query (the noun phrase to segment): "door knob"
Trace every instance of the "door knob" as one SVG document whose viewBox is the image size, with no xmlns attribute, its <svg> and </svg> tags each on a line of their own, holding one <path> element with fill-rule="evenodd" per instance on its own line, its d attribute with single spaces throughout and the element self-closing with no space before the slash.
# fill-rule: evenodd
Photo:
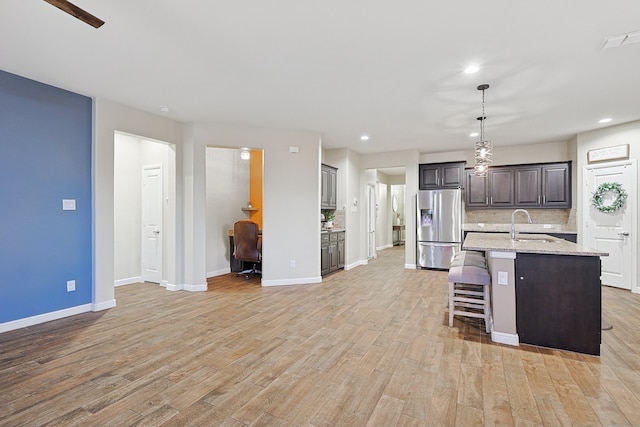
<svg viewBox="0 0 640 427">
<path fill-rule="evenodd" d="M 621 232 L 617 234 L 620 236 L 625 236 L 625 237 L 630 235 L 630 233 L 626 232 Z"/>
<path fill-rule="evenodd" d="M 159 234 L 161 232 L 158 230 L 153 230 L 154 235 L 155 234 Z"/>
</svg>

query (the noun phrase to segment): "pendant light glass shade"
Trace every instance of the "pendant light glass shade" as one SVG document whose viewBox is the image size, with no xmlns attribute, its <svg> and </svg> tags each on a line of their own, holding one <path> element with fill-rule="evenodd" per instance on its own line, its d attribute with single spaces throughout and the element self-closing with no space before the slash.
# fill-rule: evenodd
<svg viewBox="0 0 640 427">
<path fill-rule="evenodd" d="M 475 163 L 491 164 L 493 160 L 493 147 L 491 141 L 481 141 L 483 140 L 475 142 L 475 148 L 474 153 Z"/>
<path fill-rule="evenodd" d="M 486 164 L 480 164 L 476 163 L 474 167 L 474 174 L 479 177 L 487 177 L 488 175 L 488 165 Z"/>
<path fill-rule="evenodd" d="M 485 139 L 484 128 L 484 121 L 486 120 L 484 104 L 485 98 L 485 90 L 489 88 L 489 84 L 482 84 L 477 87 L 477 89 L 482 91 L 482 116 L 477 118 L 480 122 L 480 141 L 475 142 L 474 151 L 474 158 L 475 162 L 474 173 L 478 176 L 485 177 L 488 173 L 488 167 L 493 161 L 493 145 L 491 141 Z"/>
</svg>

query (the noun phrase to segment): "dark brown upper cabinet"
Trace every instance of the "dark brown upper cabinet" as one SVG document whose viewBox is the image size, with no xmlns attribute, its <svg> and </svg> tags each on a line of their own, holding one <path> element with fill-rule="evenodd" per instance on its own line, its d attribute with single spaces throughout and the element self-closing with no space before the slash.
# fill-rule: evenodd
<svg viewBox="0 0 640 427">
<path fill-rule="evenodd" d="M 516 189 L 516 204 L 521 207 L 535 207 L 566 208 L 571 207 L 570 163 L 558 163 L 552 164 L 521 166 L 515 167 Z"/>
<path fill-rule="evenodd" d="M 419 166 L 419 190 L 425 190 L 443 188 L 458 188 L 463 186 L 464 182 L 464 162 L 449 162 L 445 163 L 421 164 Z"/>
<path fill-rule="evenodd" d="M 321 166 L 321 209 L 335 210 L 337 207 L 337 168 L 323 164 Z"/>
<path fill-rule="evenodd" d="M 514 172 L 512 169 L 504 168 L 489 169 L 489 185 L 490 189 L 489 204 L 491 208 L 508 207 L 514 207 Z"/>
<path fill-rule="evenodd" d="M 465 205 L 467 209 L 482 208 L 571 208 L 571 166 L 570 162 L 491 167 L 487 179 L 475 176 L 472 169 L 466 169 L 465 174 Z"/>
<path fill-rule="evenodd" d="M 465 169 L 465 183 L 464 187 L 465 199 L 465 204 L 466 208 L 489 208 L 489 182 L 488 177 L 480 177 L 475 174 L 473 169 Z"/>
</svg>

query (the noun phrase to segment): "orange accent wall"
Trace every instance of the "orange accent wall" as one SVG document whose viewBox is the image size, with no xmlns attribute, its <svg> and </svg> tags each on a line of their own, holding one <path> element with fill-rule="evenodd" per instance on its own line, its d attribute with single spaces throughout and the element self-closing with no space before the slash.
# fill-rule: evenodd
<svg viewBox="0 0 640 427">
<path fill-rule="evenodd" d="M 253 207 L 259 210 L 250 213 L 250 220 L 256 222 L 261 230 L 262 228 L 263 196 L 263 150 L 253 149 L 250 152 L 250 201 Z"/>
</svg>

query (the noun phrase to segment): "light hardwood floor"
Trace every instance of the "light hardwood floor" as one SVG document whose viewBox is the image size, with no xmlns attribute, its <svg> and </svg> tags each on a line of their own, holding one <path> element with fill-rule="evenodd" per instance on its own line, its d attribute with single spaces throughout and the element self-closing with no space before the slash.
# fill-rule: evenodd
<svg viewBox="0 0 640 427">
<path fill-rule="evenodd" d="M 403 269 L 403 247 L 384 249 L 369 265 L 330 275 L 319 285 L 261 288 L 257 279 L 247 281 L 230 275 L 210 280 L 208 293 L 169 292 L 149 283 L 116 288 L 117 308 L 97 313 L 88 313 L 0 335 L 0 426 L 78 425 L 213 426 L 273 425 L 312 426 L 535 425 L 640 425 L 640 295 L 603 287 L 603 312 L 614 329 L 604 332 L 601 358 L 526 346 L 514 347 L 491 343 L 478 320 L 456 319 L 455 328 L 447 327 L 447 272 Z"/>
</svg>

